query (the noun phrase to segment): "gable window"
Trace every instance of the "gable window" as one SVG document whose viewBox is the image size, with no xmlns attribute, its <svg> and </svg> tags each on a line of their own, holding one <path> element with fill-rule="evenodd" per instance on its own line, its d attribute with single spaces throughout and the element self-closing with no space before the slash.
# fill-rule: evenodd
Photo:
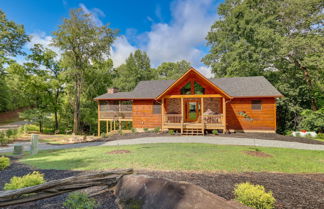
<svg viewBox="0 0 324 209">
<path fill-rule="evenodd" d="M 152 113 L 155 114 L 161 114 L 161 104 L 159 102 L 155 101 L 153 103 L 153 109 Z"/>
<path fill-rule="evenodd" d="M 205 90 L 199 83 L 195 82 L 194 83 L 194 93 L 197 94 L 204 94 L 205 92 Z"/>
<path fill-rule="evenodd" d="M 252 110 L 262 110 L 262 105 L 261 100 L 252 100 L 252 104 L 251 102 L 252 106 Z"/>
<path fill-rule="evenodd" d="M 191 82 L 188 82 L 185 86 L 181 88 L 180 93 L 183 95 L 187 95 L 191 94 Z"/>
</svg>

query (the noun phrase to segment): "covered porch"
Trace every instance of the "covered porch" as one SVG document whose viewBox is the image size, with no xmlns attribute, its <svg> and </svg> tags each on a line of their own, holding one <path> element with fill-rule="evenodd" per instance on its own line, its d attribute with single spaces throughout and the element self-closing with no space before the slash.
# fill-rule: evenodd
<svg viewBox="0 0 324 209">
<path fill-rule="evenodd" d="M 195 95 L 169 95 L 162 98 L 162 130 L 173 129 L 180 130 L 181 134 L 204 134 L 206 130 L 221 130 L 224 134 L 226 130 L 226 98 L 219 94 L 205 94 L 199 95 Z"/>
</svg>

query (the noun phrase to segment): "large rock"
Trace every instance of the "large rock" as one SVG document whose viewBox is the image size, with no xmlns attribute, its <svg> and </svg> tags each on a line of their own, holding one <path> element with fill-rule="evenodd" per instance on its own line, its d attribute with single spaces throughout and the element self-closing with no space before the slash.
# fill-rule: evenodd
<svg viewBox="0 0 324 209">
<path fill-rule="evenodd" d="M 214 194 L 209 192 L 198 186 L 185 182 L 176 182 L 161 178 L 155 178 L 143 175 L 127 175 L 122 178 L 117 185 L 116 188 L 117 203 L 121 209 L 244 209 L 249 208 L 234 201 L 228 201 Z"/>
</svg>

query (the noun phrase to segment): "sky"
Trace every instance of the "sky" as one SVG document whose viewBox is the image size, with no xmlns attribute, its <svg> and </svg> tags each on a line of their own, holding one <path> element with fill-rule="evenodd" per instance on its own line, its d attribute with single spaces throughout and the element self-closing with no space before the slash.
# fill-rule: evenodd
<svg viewBox="0 0 324 209">
<path fill-rule="evenodd" d="M 69 10 L 75 8 L 82 8 L 83 11 L 92 15 L 92 21 L 98 25 L 103 25 L 108 24 L 113 29 L 118 29 L 119 32 L 116 39 L 113 44 L 111 53 L 115 68 L 124 63 L 129 54 L 138 49 L 145 50 L 150 58 L 152 67 L 156 67 L 163 62 L 175 62 L 184 59 L 190 62 L 192 66 L 208 77 L 211 77 L 210 68 L 205 65 L 201 62 L 201 58 L 207 54 L 209 49 L 206 43 L 205 38 L 211 26 L 217 19 L 217 7 L 222 0 L 154 0 L 143 0 L 139 1 L 131 0 L 82 0 L 78 1 L 74 0 L 9 0 L 0 0 L 0 9 L 6 13 L 8 19 L 24 25 L 27 34 L 31 35 L 31 42 L 25 45 L 25 50 L 27 50 L 37 43 L 41 43 L 59 53 L 59 50 L 49 45 L 52 39 L 52 34 L 69 14 Z M 18 57 L 16 61 L 23 62 L 23 57 Z"/>
</svg>

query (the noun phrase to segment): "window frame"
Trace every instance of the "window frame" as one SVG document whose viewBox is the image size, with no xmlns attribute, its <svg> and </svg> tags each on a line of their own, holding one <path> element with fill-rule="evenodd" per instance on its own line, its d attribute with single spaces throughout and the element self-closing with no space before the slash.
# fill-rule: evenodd
<svg viewBox="0 0 324 209">
<path fill-rule="evenodd" d="M 161 114 L 162 112 L 162 107 L 161 103 L 157 101 L 153 101 L 152 104 L 152 114 Z M 160 109 L 157 109 L 158 108 Z M 158 110 L 160 111 L 157 111 Z"/>
<path fill-rule="evenodd" d="M 254 110 L 258 111 L 262 110 L 262 100 L 260 99 L 256 100 L 251 100 L 251 109 Z"/>
</svg>

